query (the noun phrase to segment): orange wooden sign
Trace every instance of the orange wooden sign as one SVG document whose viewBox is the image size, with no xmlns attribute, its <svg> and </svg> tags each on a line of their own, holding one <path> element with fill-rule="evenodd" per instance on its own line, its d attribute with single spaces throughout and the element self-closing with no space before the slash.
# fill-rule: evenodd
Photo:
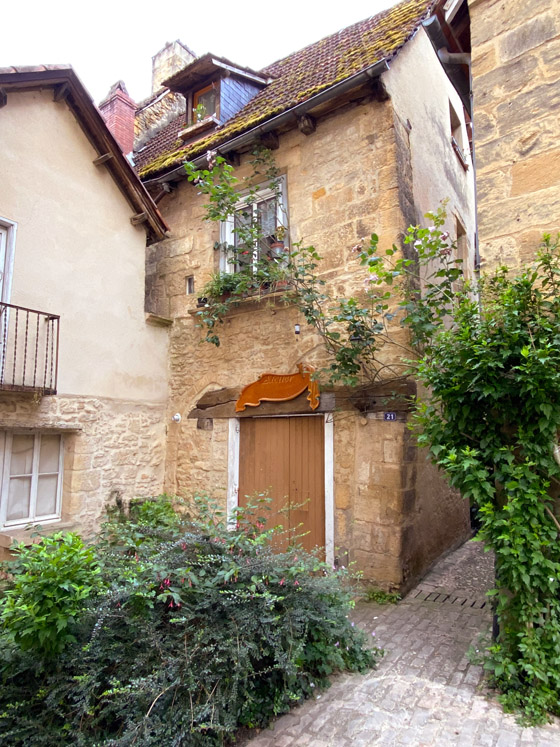
<svg viewBox="0 0 560 747">
<path fill-rule="evenodd" d="M 244 387 L 236 403 L 235 412 L 245 411 L 246 406 L 256 407 L 263 401 L 287 401 L 295 398 L 307 389 L 309 393 L 307 398 L 310 403 L 311 410 L 318 408 L 320 395 L 318 383 L 310 378 L 315 368 L 302 364 L 298 364 L 298 372 L 286 375 L 267 373 L 262 374 L 257 380 Z"/>
</svg>

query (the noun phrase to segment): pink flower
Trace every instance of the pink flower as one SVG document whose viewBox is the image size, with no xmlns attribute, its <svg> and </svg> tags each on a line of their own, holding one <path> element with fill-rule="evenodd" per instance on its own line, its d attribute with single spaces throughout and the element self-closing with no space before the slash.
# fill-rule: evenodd
<svg viewBox="0 0 560 747">
<path fill-rule="evenodd" d="M 279 583 L 282 587 L 285 583 L 285 579 L 283 578 L 282 578 Z"/>
</svg>

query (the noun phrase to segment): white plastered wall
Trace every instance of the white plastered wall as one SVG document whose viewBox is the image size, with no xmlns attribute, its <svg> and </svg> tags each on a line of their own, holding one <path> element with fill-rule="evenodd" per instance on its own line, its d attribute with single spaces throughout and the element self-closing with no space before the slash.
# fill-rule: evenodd
<svg viewBox="0 0 560 747">
<path fill-rule="evenodd" d="M 417 212 L 416 220 L 422 225 L 429 225 L 423 214 L 435 210 L 444 199 L 448 199 L 446 227 L 454 239 L 456 229 L 455 218 L 459 219 L 465 228 L 469 246 L 469 263 L 472 269 L 474 262 L 475 206 L 474 177 L 461 101 L 445 72 L 424 29 L 420 28 L 413 39 L 401 50 L 383 79 L 391 98 L 395 113 L 408 134 L 411 157 L 414 202 Z M 450 103 L 462 121 L 462 127 L 468 166 L 466 172 L 451 145 Z"/>
<path fill-rule="evenodd" d="M 145 230 L 130 224 L 132 209 L 105 168 L 92 163 L 97 155 L 65 102 L 53 102 L 52 89 L 9 94 L 7 105 L 0 110 L 0 174 L 0 216 L 18 223 L 10 303 L 60 315 L 60 339 L 58 393 L 62 395 L 86 395 L 139 401 L 164 402 L 167 389 L 167 335 L 164 329 L 147 326 L 144 313 Z"/>
</svg>

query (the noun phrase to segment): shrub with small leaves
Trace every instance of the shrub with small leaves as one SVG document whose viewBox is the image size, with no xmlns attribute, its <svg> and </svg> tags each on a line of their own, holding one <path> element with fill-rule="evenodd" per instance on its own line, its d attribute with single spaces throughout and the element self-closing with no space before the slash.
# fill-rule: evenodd
<svg viewBox="0 0 560 747">
<path fill-rule="evenodd" d="M 364 637 L 349 621 L 353 594 L 348 571 L 337 571 L 295 545 L 275 552 L 276 529 L 266 529 L 266 511 L 261 507 L 240 511 L 232 525 L 215 505 L 201 497 L 187 513 L 171 514 L 169 499 L 134 507 L 130 517 L 114 514 L 106 525 L 95 550 L 108 590 L 82 609 L 79 641 L 65 648 L 56 667 L 41 667 L 32 652 L 11 647 L 2 665 L 3 677 L 0 687 L 0 737 L 12 745 L 133 745 L 221 745 L 227 743 L 239 727 L 264 726 L 274 717 L 329 684 L 329 676 L 339 670 L 364 671 L 375 665 L 382 652 L 366 646 Z"/>
</svg>

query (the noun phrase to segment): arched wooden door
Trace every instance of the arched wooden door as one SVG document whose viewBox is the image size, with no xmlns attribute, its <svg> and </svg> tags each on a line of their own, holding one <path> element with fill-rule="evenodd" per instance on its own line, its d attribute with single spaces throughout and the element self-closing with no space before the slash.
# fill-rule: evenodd
<svg viewBox="0 0 560 747">
<path fill-rule="evenodd" d="M 271 499 L 268 526 L 279 524 L 292 531 L 286 534 L 286 544 L 289 536 L 302 535 L 299 540 L 307 550 L 325 545 L 324 424 L 323 416 L 305 416 L 307 417 L 240 418 L 239 505 L 247 506 L 247 498 L 266 491 Z"/>
</svg>

